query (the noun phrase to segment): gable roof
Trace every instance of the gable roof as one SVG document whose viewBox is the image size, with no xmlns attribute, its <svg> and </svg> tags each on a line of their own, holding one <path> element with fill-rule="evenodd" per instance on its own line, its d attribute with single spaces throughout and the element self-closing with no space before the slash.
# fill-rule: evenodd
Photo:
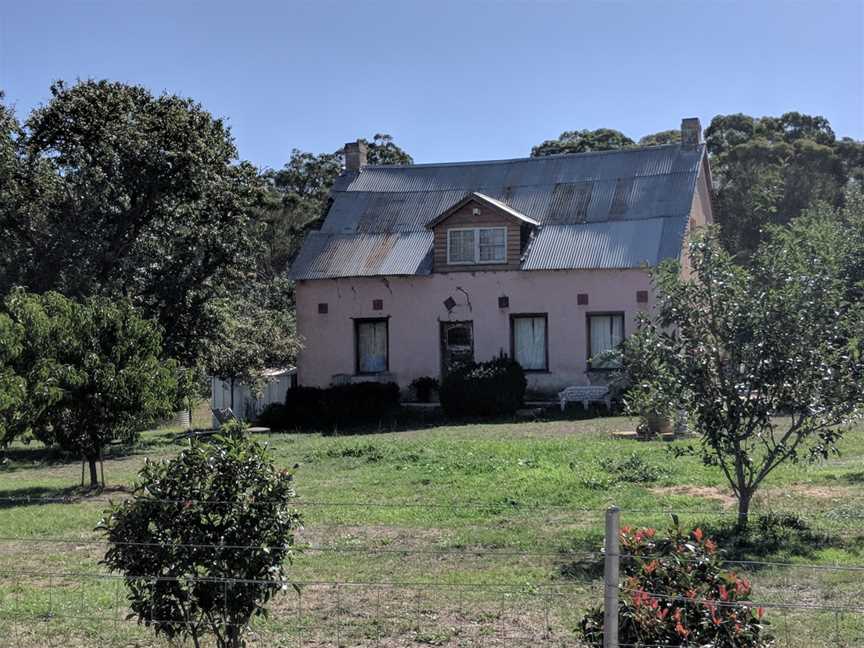
<svg viewBox="0 0 864 648">
<path fill-rule="evenodd" d="M 426 229 L 431 229 L 444 221 L 457 211 L 466 205 L 472 202 L 477 202 L 485 204 L 525 223 L 535 226 L 539 225 L 538 221 L 531 218 L 514 209 L 506 204 L 479 192 L 471 192 L 462 199 L 426 224 Z"/>
<path fill-rule="evenodd" d="M 432 267 L 433 234 L 428 228 L 436 219 L 475 194 L 539 226 L 522 260 L 522 270 L 547 270 L 639 267 L 644 264 L 654 265 L 667 258 L 679 256 L 704 151 L 704 144 L 690 149 L 674 144 L 662 146 L 501 161 L 363 167 L 360 172 L 342 173 L 331 190 L 332 204 L 320 230 L 309 233 L 289 274 L 295 279 L 430 274 Z"/>
</svg>

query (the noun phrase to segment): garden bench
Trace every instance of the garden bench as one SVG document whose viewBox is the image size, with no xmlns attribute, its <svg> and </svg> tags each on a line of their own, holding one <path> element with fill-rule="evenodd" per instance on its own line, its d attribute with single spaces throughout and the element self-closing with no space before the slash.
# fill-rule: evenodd
<svg viewBox="0 0 864 648">
<path fill-rule="evenodd" d="M 587 411 L 590 402 L 602 402 L 606 405 L 607 409 L 611 409 L 611 399 L 608 386 L 604 385 L 579 385 L 567 387 L 558 394 L 561 410 L 563 412 L 568 402 L 581 402 L 583 406 Z"/>
</svg>

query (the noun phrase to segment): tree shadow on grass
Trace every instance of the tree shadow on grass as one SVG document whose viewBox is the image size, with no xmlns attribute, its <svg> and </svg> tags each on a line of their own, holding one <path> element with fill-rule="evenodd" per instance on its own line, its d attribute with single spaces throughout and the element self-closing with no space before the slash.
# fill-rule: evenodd
<svg viewBox="0 0 864 648">
<path fill-rule="evenodd" d="M 0 510 L 24 507 L 60 504 L 74 504 L 83 503 L 93 499 L 100 501 L 105 498 L 115 495 L 120 499 L 132 492 L 127 486 L 112 486 L 92 489 L 75 486 L 56 488 L 36 486 L 16 489 L 0 489 Z"/>
<path fill-rule="evenodd" d="M 838 481 L 843 481 L 850 484 L 864 484 L 864 471 L 848 473 L 839 477 Z"/>
<path fill-rule="evenodd" d="M 45 446 L 37 442 L 26 445 L 13 445 L 0 450 L 0 474 L 45 467 L 80 464 L 82 460 L 78 453 L 67 451 L 55 446 Z M 162 448 L 177 447 L 177 433 L 169 432 L 144 435 L 134 443 L 118 442 L 107 444 L 103 452 L 103 460 L 120 460 Z"/>
<path fill-rule="evenodd" d="M 842 536 L 833 531 L 815 529 L 803 518 L 789 513 L 767 513 L 753 517 L 746 530 L 738 529 L 733 521 L 701 525 L 703 532 L 717 543 L 726 559 L 732 561 L 772 562 L 800 558 L 814 559 L 821 550 L 835 549 L 860 553 L 864 547 L 864 536 Z M 762 566 L 754 564 L 747 567 L 758 571 Z"/>
<path fill-rule="evenodd" d="M 737 528 L 734 519 L 725 521 L 692 525 L 700 528 L 706 536 L 716 542 L 723 558 L 731 562 L 743 562 L 748 571 L 758 571 L 772 567 L 769 563 L 786 562 L 799 558 L 819 561 L 818 553 L 828 548 L 864 556 L 864 533 L 841 536 L 835 531 L 814 529 L 803 517 L 785 513 L 767 513 L 752 516 L 749 526 L 743 531 Z M 603 558 L 599 555 L 592 559 L 583 556 L 592 552 L 599 554 L 604 541 L 600 534 L 588 534 L 573 540 L 570 546 L 561 548 L 557 565 L 558 575 L 563 578 L 583 582 L 590 582 L 603 577 Z"/>
<path fill-rule="evenodd" d="M 603 545 L 603 538 L 600 533 L 589 532 L 577 537 L 572 537 L 568 545 L 560 547 L 556 561 L 557 575 L 564 579 L 586 583 L 602 578 L 604 570 L 604 559 L 600 552 Z"/>
</svg>

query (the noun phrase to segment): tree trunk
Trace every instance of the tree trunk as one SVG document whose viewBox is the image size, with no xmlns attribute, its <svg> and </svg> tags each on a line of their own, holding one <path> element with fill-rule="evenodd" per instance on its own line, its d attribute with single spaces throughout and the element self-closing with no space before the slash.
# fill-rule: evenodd
<svg viewBox="0 0 864 648">
<path fill-rule="evenodd" d="M 87 456 L 86 459 L 88 463 L 89 467 L 90 477 L 90 488 L 93 489 L 98 488 L 100 484 L 98 479 L 97 466 L 98 456 Z"/>
<path fill-rule="evenodd" d="M 736 527 L 740 533 L 747 530 L 749 519 L 749 511 L 752 499 L 753 493 L 745 489 L 739 490 L 738 505 L 738 517 Z"/>
<path fill-rule="evenodd" d="M 242 644 L 242 626 L 231 616 L 226 617 L 226 627 L 224 633 L 224 648 L 241 648 Z"/>
</svg>

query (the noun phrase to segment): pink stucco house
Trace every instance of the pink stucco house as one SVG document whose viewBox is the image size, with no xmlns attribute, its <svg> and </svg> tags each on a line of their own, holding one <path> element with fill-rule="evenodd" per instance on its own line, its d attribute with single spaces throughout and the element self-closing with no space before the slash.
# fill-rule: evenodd
<svg viewBox="0 0 864 648">
<path fill-rule="evenodd" d="M 403 389 L 419 376 L 439 377 L 455 362 L 468 358 L 487 360 L 504 353 L 516 358 L 527 371 L 530 391 L 551 394 L 566 386 L 602 382 L 610 367 L 595 358 L 632 332 L 636 313 L 650 308 L 653 300 L 647 268 L 667 258 L 679 258 L 686 274 L 685 242 L 690 231 L 712 221 L 709 166 L 698 119 L 684 119 L 681 144 L 513 160 L 397 166 L 367 166 L 362 142 L 346 145 L 346 169 L 333 187 L 331 205 L 320 230 L 309 233 L 290 272 L 296 283 L 297 325 L 305 344 L 298 360 L 299 384 L 317 386 L 364 380 L 396 381 Z"/>
</svg>

